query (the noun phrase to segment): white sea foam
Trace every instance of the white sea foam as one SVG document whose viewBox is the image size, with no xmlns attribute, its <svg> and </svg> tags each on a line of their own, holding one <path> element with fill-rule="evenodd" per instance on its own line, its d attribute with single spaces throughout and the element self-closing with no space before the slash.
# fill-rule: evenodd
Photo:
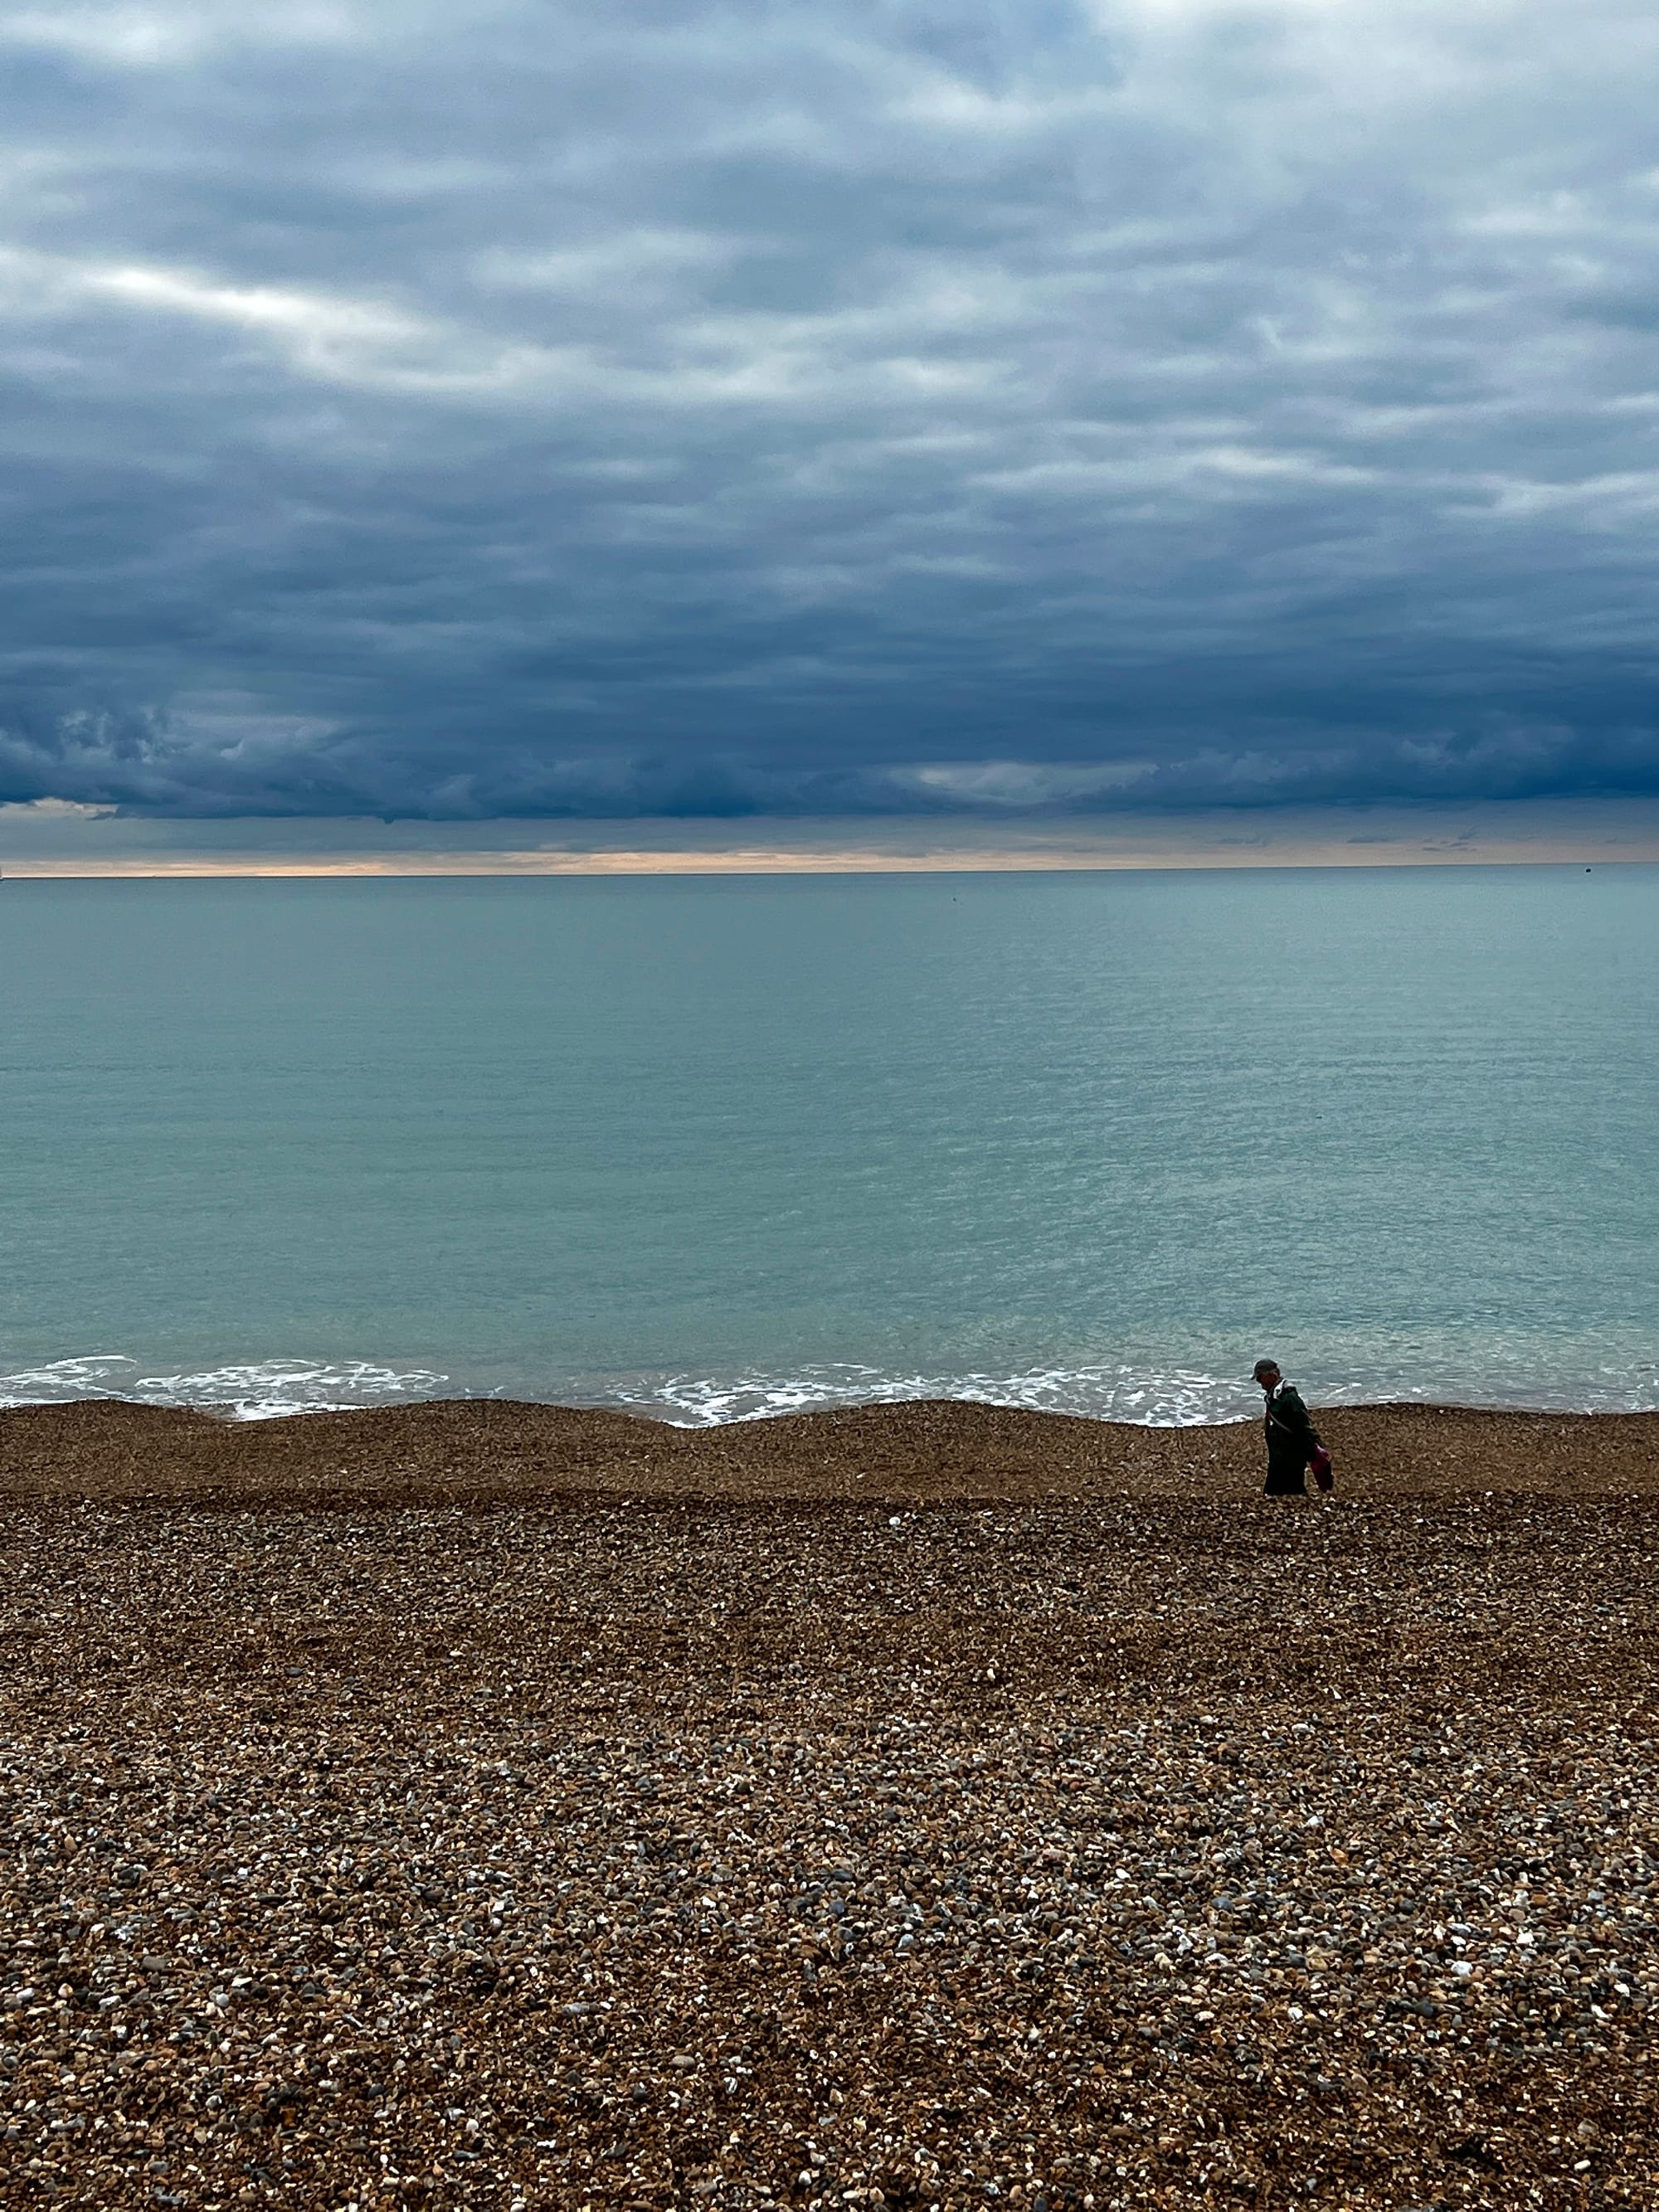
<svg viewBox="0 0 1659 2212">
<path fill-rule="evenodd" d="M 1234 1380 L 1190 1370 L 1154 1377 L 1126 1367 L 1051 1368 L 1006 1376 L 981 1373 L 892 1375 L 866 1365 L 811 1366 L 788 1375 L 755 1373 L 720 1380 L 672 1375 L 617 1389 L 612 1401 L 686 1426 L 705 1426 L 829 1407 L 930 1399 L 953 1399 L 1159 1425 L 1185 1425 L 1237 1419 L 1258 1402 Z"/>
<path fill-rule="evenodd" d="M 169 1375 L 141 1374 L 139 1361 L 125 1355 L 95 1353 L 0 1375 L 0 1407 L 104 1397 L 143 1403 L 192 1407 L 249 1420 L 429 1398 L 442 1392 L 449 1378 L 441 1373 L 421 1369 L 398 1369 L 362 1360 L 334 1363 L 276 1359 Z"/>
<path fill-rule="evenodd" d="M 121 1354 L 93 1354 L 56 1361 L 0 1375 L 0 1407 L 64 1401 L 93 1397 L 125 1398 L 131 1395 L 126 1385 L 139 1363 Z"/>
<path fill-rule="evenodd" d="M 680 1373 L 491 1375 L 486 1379 L 367 1360 L 273 1359 L 150 1374 L 131 1355 L 87 1354 L 0 1374 L 0 1407 L 101 1397 L 201 1408 L 248 1420 L 452 1396 L 495 1397 L 619 1407 L 686 1427 L 705 1427 L 819 1409 L 927 1399 L 951 1399 L 1152 1425 L 1200 1425 L 1257 1414 L 1261 1399 L 1247 1380 L 1193 1366 L 1160 1371 L 1133 1363 L 1058 1365 L 1002 1375 L 981 1371 L 898 1373 L 854 1363 L 811 1364 L 788 1371 L 753 1369 L 717 1376 Z M 1544 1359 L 1516 1358 L 1492 1363 L 1476 1376 L 1451 1362 L 1298 1366 L 1296 1378 L 1311 1401 L 1330 1406 L 1405 1401 L 1601 1412 L 1659 1411 L 1659 1370 L 1649 1360 L 1622 1366 L 1587 1361 L 1540 1389 L 1534 1377 L 1553 1369 Z"/>
<path fill-rule="evenodd" d="M 1059 1366 L 1003 1376 L 975 1372 L 893 1375 L 872 1367 L 846 1364 L 808 1367 L 787 1375 L 757 1372 L 720 1379 L 667 1375 L 616 1383 L 596 1398 L 684 1426 L 705 1426 L 836 1407 L 927 1399 L 953 1399 L 1147 1425 L 1174 1426 L 1211 1425 L 1260 1416 L 1261 1395 L 1248 1379 L 1183 1367 L 1160 1373 L 1130 1364 Z M 1627 1369 L 1593 1368 L 1540 1389 L 1534 1379 L 1540 1369 L 1519 1364 L 1474 1379 L 1453 1368 L 1376 1368 L 1356 1376 L 1298 1369 L 1297 1379 L 1310 1399 L 1327 1406 L 1415 1402 L 1591 1412 L 1659 1412 L 1659 1371 L 1650 1362 Z"/>
</svg>

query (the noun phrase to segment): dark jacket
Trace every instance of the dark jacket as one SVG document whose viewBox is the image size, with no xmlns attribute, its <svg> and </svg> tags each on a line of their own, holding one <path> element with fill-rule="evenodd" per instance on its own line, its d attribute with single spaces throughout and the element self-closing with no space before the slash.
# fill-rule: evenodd
<svg viewBox="0 0 1659 2212">
<path fill-rule="evenodd" d="M 1301 1396 L 1289 1382 L 1281 1382 L 1266 1401 L 1265 1425 L 1268 1462 L 1266 1491 L 1270 1494 L 1306 1493 L 1305 1469 L 1311 1455 L 1321 1441 Z"/>
</svg>

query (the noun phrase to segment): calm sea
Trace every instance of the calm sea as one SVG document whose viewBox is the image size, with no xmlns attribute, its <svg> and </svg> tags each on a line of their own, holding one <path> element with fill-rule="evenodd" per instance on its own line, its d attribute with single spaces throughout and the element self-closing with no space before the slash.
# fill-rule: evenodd
<svg viewBox="0 0 1659 2212">
<path fill-rule="evenodd" d="M 1152 1420 L 1222 1418 L 1248 1407 L 1250 1361 L 1270 1351 L 1313 1395 L 1614 1407 L 1659 1407 L 1659 869 L 1631 866 L 982 877 L 0 884 L 0 1401 L 112 1394 L 262 1411 L 464 1393 L 623 1404 L 697 1422 L 829 1402 L 945 1392 Z"/>
</svg>

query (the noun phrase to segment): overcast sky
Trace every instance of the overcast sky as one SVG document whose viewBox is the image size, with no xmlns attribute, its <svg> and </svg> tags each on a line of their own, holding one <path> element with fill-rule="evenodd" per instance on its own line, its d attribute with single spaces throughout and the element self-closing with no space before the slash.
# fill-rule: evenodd
<svg viewBox="0 0 1659 2212">
<path fill-rule="evenodd" d="M 607 817 L 1102 811 L 1634 793 L 1658 790 L 1659 15 L 1649 0 L 813 0 L 811 5 L 488 0 L 195 0 L 191 6 L 0 4 L 0 374 L 5 531 L 0 540 L 0 803 L 53 799 L 174 816 Z"/>
</svg>

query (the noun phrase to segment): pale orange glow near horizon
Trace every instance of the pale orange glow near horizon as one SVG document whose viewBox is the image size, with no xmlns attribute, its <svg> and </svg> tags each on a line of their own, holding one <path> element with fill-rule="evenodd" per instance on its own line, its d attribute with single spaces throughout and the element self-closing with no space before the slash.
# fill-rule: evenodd
<svg viewBox="0 0 1659 2212">
<path fill-rule="evenodd" d="M 152 857 L 98 860 L 40 858 L 0 866 L 5 882 L 91 880 L 506 878 L 675 876 L 1103 872 L 1167 870 L 1576 865 L 1659 862 L 1659 843 L 1636 840 L 1626 848 L 1493 842 L 1478 845 L 1363 846 L 1340 844 L 1253 848 L 1056 852 L 990 850 L 903 854 L 865 849 L 799 851 L 737 848 L 726 850 L 625 850 L 581 854 L 514 853 Z"/>
</svg>

